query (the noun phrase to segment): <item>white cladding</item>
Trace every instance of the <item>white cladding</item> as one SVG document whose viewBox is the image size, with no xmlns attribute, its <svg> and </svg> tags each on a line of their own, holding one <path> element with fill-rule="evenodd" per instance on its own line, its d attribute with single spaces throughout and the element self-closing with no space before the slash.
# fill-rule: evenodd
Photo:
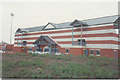
<svg viewBox="0 0 120 80">
<path fill-rule="evenodd" d="M 56 28 L 50 24 L 48 24 L 45 28 L 45 29 L 49 29 Z"/>
<path fill-rule="evenodd" d="M 113 33 L 118 34 L 118 30 L 114 29 L 106 29 L 102 30 L 98 30 L 88 31 L 83 31 L 82 35 L 83 34 L 84 35 L 87 34 L 85 35 L 90 34 L 100 34 L 109 33 Z M 114 49 L 118 49 L 118 45 L 112 44 L 87 44 L 87 46 L 86 44 L 87 48 L 99 48 Z M 101 40 L 99 41 L 105 40 L 103 41 L 108 40 L 118 41 L 118 38 L 116 37 L 82 37 L 87 41 L 98 41 Z M 46 35 L 51 37 L 54 36 L 65 36 L 72 35 L 72 32 L 66 32 L 64 33 L 58 33 L 46 34 L 42 34 L 42 35 Z M 60 39 L 52 39 L 57 42 L 58 41 L 72 41 L 72 38 L 64 38 Z M 67 28 L 69 29 L 61 29 L 51 30 L 47 31 L 49 30 L 43 31 L 39 31 L 41 32 L 45 32 L 58 31 L 67 30 L 71 30 L 71 28 Z M 28 36 L 23 36 L 23 38 L 29 38 L 40 37 L 41 35 L 26 35 Z M 70 44 L 58 44 L 62 47 L 80 47 L 78 46 L 73 46 Z M 98 27 L 102 26 L 112 25 L 114 24 L 104 24 L 106 25 L 90 26 L 91 27 L 97 27 L 100 26 Z M 74 32 L 74 35 L 80 35 L 81 34 L 80 30 L 79 32 Z M 22 41 L 33 42 L 36 40 L 24 40 Z M 49 25 L 45 28 L 50 27 L 48 28 L 53 28 L 53 26 L 51 25 Z M 27 44 L 27 46 L 31 46 L 31 47 L 35 45 L 31 44 Z M 74 41 L 76 41 L 80 38 L 73 38 Z M 19 38 L 18 37 L 16 35 L 15 39 Z M 21 39 L 21 36 L 19 36 L 20 39 Z M 19 40 L 18 39 L 19 43 L 21 40 Z M 34 33 L 36 32 L 32 32 L 30 33 Z M 17 41 L 18 40 L 15 40 L 16 43 Z M 76 29 L 78 28 L 73 28 Z M 16 44 L 14 45 L 17 46 Z"/>
</svg>

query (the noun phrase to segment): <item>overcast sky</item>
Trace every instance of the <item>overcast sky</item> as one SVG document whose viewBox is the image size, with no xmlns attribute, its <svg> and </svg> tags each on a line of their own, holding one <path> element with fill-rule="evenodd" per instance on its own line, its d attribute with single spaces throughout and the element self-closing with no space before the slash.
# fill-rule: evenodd
<svg viewBox="0 0 120 80">
<path fill-rule="evenodd" d="M 31 27 L 38 26 L 46 25 L 49 22 L 57 23 L 66 22 L 70 22 L 75 20 L 76 19 L 81 20 L 93 18 L 107 16 L 113 15 L 117 15 L 118 13 L 118 3 L 116 2 L 30 2 L 32 3 L 26 2 L 6 2 L 2 3 L 2 30 L 1 28 L 2 37 L 1 35 L 2 39 L 0 41 L 2 41 L 2 40 L 9 43 L 10 39 L 10 36 L 11 18 L 10 14 L 11 12 L 14 13 L 13 21 L 12 38 L 12 43 L 14 43 L 14 35 L 15 31 L 19 28 Z"/>
</svg>

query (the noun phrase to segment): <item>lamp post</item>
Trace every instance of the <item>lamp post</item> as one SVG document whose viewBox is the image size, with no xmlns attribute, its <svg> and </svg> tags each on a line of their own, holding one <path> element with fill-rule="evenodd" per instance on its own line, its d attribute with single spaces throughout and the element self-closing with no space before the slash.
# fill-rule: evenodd
<svg viewBox="0 0 120 80">
<path fill-rule="evenodd" d="M 10 35 L 10 45 L 12 42 L 12 17 L 15 15 L 13 13 L 9 14 L 11 15 L 11 24 Z"/>
</svg>

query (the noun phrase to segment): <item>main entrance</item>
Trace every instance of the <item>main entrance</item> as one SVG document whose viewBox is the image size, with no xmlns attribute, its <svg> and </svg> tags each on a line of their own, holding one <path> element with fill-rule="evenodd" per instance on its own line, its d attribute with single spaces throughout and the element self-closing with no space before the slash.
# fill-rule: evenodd
<svg viewBox="0 0 120 80">
<path fill-rule="evenodd" d="M 48 53 L 53 53 L 55 51 L 52 51 L 52 48 L 56 49 L 56 43 L 52 40 L 50 40 L 52 39 L 47 36 L 41 36 L 33 43 L 34 45 L 35 51 L 38 51 Z"/>
<path fill-rule="evenodd" d="M 88 52 L 87 49 L 84 49 L 83 51 L 83 55 L 86 56 L 88 56 Z"/>
</svg>

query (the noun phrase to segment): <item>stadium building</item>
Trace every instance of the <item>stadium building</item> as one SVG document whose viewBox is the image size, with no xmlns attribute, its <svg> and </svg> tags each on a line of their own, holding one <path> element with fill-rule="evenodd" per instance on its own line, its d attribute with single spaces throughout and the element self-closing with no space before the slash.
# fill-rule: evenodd
<svg viewBox="0 0 120 80">
<path fill-rule="evenodd" d="M 97 18 L 84 20 L 74 20 L 73 22 L 69 22 L 59 23 L 57 24 L 49 22 L 49 23 L 43 26 L 32 27 L 28 28 L 18 28 L 15 34 L 14 48 L 14 52 L 25 52 L 34 51 L 45 52 L 49 52 L 50 54 L 59 53 L 77 55 L 83 55 L 87 56 L 90 55 L 95 56 L 99 56 L 116 57 L 114 58 L 118 57 L 119 47 L 119 43 L 120 43 L 119 39 L 120 35 L 120 22 L 118 14 L 113 16 L 110 16 Z"/>
</svg>

